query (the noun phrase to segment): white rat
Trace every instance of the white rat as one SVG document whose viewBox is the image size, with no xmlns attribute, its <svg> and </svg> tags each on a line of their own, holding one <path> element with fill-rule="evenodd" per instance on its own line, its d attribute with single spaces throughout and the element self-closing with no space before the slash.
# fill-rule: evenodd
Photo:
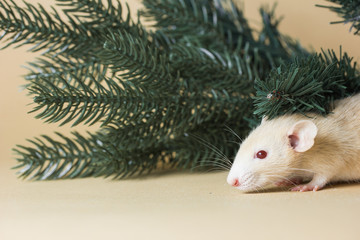
<svg viewBox="0 0 360 240">
<path fill-rule="evenodd" d="M 329 182 L 344 181 L 360 181 L 360 94 L 334 102 L 334 111 L 325 117 L 311 114 L 311 118 L 296 114 L 282 116 L 271 120 L 264 120 L 242 143 L 227 178 L 227 182 L 238 189 L 248 192 L 258 190 L 272 184 L 277 185 L 295 185 L 290 190 L 295 191 L 316 191 L 322 188 Z M 296 185 L 305 180 L 310 182 L 302 185 Z"/>
</svg>

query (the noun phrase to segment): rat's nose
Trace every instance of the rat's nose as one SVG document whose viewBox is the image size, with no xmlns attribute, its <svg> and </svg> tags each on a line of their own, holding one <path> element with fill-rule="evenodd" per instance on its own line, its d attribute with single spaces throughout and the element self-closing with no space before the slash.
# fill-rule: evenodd
<svg viewBox="0 0 360 240">
<path fill-rule="evenodd" d="M 241 185 L 238 179 L 239 178 L 234 178 L 231 183 L 231 186 L 237 187 Z"/>
</svg>

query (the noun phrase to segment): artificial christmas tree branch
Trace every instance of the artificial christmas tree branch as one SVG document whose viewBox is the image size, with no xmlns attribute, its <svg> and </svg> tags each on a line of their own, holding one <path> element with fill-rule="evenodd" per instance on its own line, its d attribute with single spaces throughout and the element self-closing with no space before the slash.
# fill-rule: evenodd
<svg viewBox="0 0 360 240">
<path fill-rule="evenodd" d="M 100 57 L 103 63 L 111 68 L 114 73 L 120 72 L 118 75 L 122 80 L 127 82 L 131 81 L 137 89 L 141 88 L 142 91 L 151 93 L 151 90 L 155 92 L 159 91 L 163 94 L 167 92 L 174 94 L 178 88 L 177 73 L 170 70 L 168 55 L 159 51 L 152 43 L 145 38 L 137 36 L 134 36 L 126 32 L 117 31 L 119 32 L 110 33 L 104 45 L 104 50 Z"/>
<path fill-rule="evenodd" d="M 0 1 L 0 27 L 3 31 L 2 38 L 7 38 L 8 44 L 2 48 L 5 48 L 16 43 L 18 47 L 28 44 L 35 44 L 30 51 L 37 51 L 46 49 L 46 52 L 51 52 L 81 58 L 90 57 L 98 50 L 102 50 L 103 39 L 101 39 L 102 32 L 106 30 L 124 28 L 128 31 L 135 26 L 131 21 L 129 12 L 125 20 L 122 17 L 122 8 L 119 2 L 116 6 L 108 2 L 108 8 L 105 8 L 101 1 L 90 0 L 86 1 L 57 1 L 60 5 L 71 6 L 72 8 L 62 10 L 66 18 L 61 17 L 54 7 L 52 12 L 48 12 L 40 3 L 37 7 L 25 1 L 25 8 L 19 6 L 12 0 L 10 0 L 11 5 L 5 1 Z M 79 15 L 69 14 L 77 11 Z M 104 20 L 99 23 L 99 19 Z"/>
<path fill-rule="evenodd" d="M 79 54 L 81 55 L 85 53 L 84 44 L 91 37 L 80 27 L 73 20 L 69 19 L 69 23 L 61 18 L 55 9 L 51 16 L 40 4 L 39 9 L 32 5 L 25 2 L 26 8 L 21 8 L 12 1 L 11 0 L 12 6 L 5 1 L 0 2 L 1 11 L 0 15 L 1 23 L 1 29 L 4 30 L 2 37 L 7 37 L 8 44 L 2 48 L 5 48 L 11 45 L 18 44 L 17 47 L 27 44 L 36 44 L 31 49 L 31 51 L 37 51 L 45 49 L 48 51 L 57 51 L 62 53 L 66 52 L 70 54 Z"/>
<path fill-rule="evenodd" d="M 86 83 L 85 84 L 90 87 L 94 84 L 90 81 L 88 81 L 90 75 L 94 78 L 100 83 L 109 73 L 108 66 L 101 64 L 97 60 L 93 60 L 85 61 L 77 59 L 68 59 L 58 56 L 57 57 L 49 58 L 44 57 L 40 58 L 33 62 L 28 63 L 29 66 L 25 66 L 30 72 L 25 77 L 26 80 L 33 81 L 39 81 L 42 79 L 46 79 L 51 80 L 52 83 L 57 85 L 62 83 L 57 80 L 60 78 L 67 79 L 67 83 L 74 87 L 78 87 L 78 82 Z"/>
<path fill-rule="evenodd" d="M 59 133 L 59 141 L 46 135 L 30 141 L 31 147 L 19 146 L 14 150 L 19 154 L 18 161 L 22 176 L 37 179 L 48 179 L 107 176 L 118 178 L 150 172 L 160 168 L 197 169 L 227 166 L 226 155 L 230 158 L 236 153 L 238 146 L 228 141 L 239 141 L 234 134 L 244 137 L 259 120 L 253 114 L 254 109 L 252 97 L 256 94 L 254 86 L 255 79 L 265 79 L 274 67 L 293 62 L 296 57 L 300 59 L 309 55 L 297 42 L 279 32 L 278 27 L 280 20 L 275 17 L 274 9 L 261 8 L 262 27 L 259 33 L 250 27 L 242 11 L 231 0 L 229 7 L 225 7 L 224 2 L 217 0 L 169 0 L 143 1 L 145 8 L 138 14 L 154 22 L 154 29 L 148 30 L 138 21 L 133 21 L 128 13 L 123 19 L 123 4 L 118 1 L 80 0 L 58 0 L 57 4 L 64 15 L 58 14 L 55 9 L 48 11 L 40 6 L 36 7 L 27 3 L 24 9 L 14 3 L 9 4 L 0 0 L 0 28 L 4 30 L 3 40 L 7 40 L 9 46 L 33 45 L 32 51 L 45 50 L 43 56 L 30 64 L 30 73 L 26 76 L 28 89 L 34 101 L 36 116 L 48 122 L 73 125 L 101 123 L 101 129 L 84 137 L 76 132 L 71 138 Z M 226 126 L 234 131 L 228 133 Z"/>
<path fill-rule="evenodd" d="M 219 1 L 199 1 L 189 0 L 183 1 L 161 0 L 154 1 L 142 1 L 147 10 L 139 12 L 142 16 L 146 17 L 150 20 L 156 20 L 154 27 L 175 41 L 184 41 L 197 42 L 202 46 L 214 49 L 223 49 L 227 47 L 234 48 L 236 43 L 237 42 L 231 41 L 238 37 L 232 35 L 235 33 L 239 34 L 239 30 L 246 33 L 247 41 L 253 41 L 251 31 L 247 23 L 244 19 L 241 19 L 242 27 L 236 27 L 234 20 L 230 18 L 235 16 L 232 14 L 228 14 L 223 8 Z M 233 5 L 233 9 L 232 13 L 238 13 L 239 18 L 242 16 Z"/>
<path fill-rule="evenodd" d="M 271 119 L 285 114 L 300 113 L 305 115 L 310 112 L 325 115 L 332 111 L 333 100 L 341 99 L 360 91 L 360 78 L 356 67 L 356 63 L 353 63 L 351 58 L 345 53 L 343 56 L 340 50 L 340 58 L 334 52 L 330 51 L 319 54 L 315 54 L 306 58 L 300 58 L 291 63 L 283 65 L 271 71 L 267 79 L 263 80 L 258 79 L 255 86 L 258 95 L 254 96 L 256 109 L 254 113 L 260 116 L 266 116 Z"/>
<path fill-rule="evenodd" d="M 360 29 L 360 1 L 358 0 L 326 0 L 329 2 L 334 3 L 337 5 L 329 6 L 321 5 L 317 4 L 316 6 L 326 8 L 336 13 L 342 18 L 345 20 L 331 22 L 332 24 L 345 23 L 349 23 L 351 24 L 350 31 L 355 28 L 354 34 L 358 36 Z"/>
</svg>

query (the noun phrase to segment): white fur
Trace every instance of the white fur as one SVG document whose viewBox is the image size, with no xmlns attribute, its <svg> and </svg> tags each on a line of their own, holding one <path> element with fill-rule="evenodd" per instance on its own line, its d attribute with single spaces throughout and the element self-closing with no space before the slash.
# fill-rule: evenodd
<svg viewBox="0 0 360 240">
<path fill-rule="evenodd" d="M 229 184 L 233 184 L 235 179 L 239 180 L 240 184 L 237 188 L 244 191 L 254 191 L 275 183 L 297 177 L 312 181 L 295 190 L 316 190 L 320 189 L 330 182 L 337 181 L 347 181 L 360 180 L 360 94 L 336 102 L 333 112 L 326 116 L 310 115 L 311 118 L 296 114 L 283 116 L 272 120 L 264 119 L 260 125 L 250 133 L 241 145 L 230 171 L 227 180 Z M 265 159 L 255 158 L 256 152 L 264 149 L 268 153 Z M 292 146 L 290 141 L 293 136 L 298 141 L 296 146 Z"/>
</svg>

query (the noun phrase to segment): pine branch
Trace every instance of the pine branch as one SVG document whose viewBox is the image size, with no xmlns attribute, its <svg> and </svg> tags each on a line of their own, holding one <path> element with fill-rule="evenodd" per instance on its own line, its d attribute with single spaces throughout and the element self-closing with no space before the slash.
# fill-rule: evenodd
<svg viewBox="0 0 360 240">
<path fill-rule="evenodd" d="M 272 67 L 276 67 L 280 64 L 290 60 L 295 57 L 305 57 L 309 55 L 308 51 L 301 46 L 298 42 L 287 36 L 279 32 L 278 27 L 282 19 L 276 17 L 275 12 L 277 4 L 274 4 L 272 8 L 266 7 L 260 7 L 260 13 L 263 24 L 263 28 L 259 35 L 259 40 L 257 44 L 257 48 L 261 55 L 269 61 Z"/>
<path fill-rule="evenodd" d="M 90 60 L 85 62 L 81 60 L 77 59 L 65 59 L 59 56 L 53 58 L 38 58 L 37 61 L 28 63 L 29 67 L 27 65 L 26 67 L 30 72 L 25 77 L 26 80 L 33 81 L 41 81 L 45 78 L 50 81 L 55 85 L 63 86 L 62 81 L 58 79 L 66 79 L 68 84 L 73 86 L 75 88 L 79 87 L 79 82 L 83 83 L 89 87 L 93 87 L 93 81 L 88 81 L 90 74 L 99 84 L 108 74 L 108 67 L 100 63 L 96 60 Z"/>
<path fill-rule="evenodd" d="M 353 64 L 351 58 L 346 53 L 338 58 L 333 51 L 328 51 L 328 53 L 316 54 L 306 58 L 298 58 L 292 64 L 283 65 L 276 69 L 270 72 L 269 76 L 265 81 L 257 80 L 255 87 L 257 90 L 257 94 L 255 98 L 255 103 L 256 109 L 254 113 L 260 116 L 266 116 L 271 119 L 280 115 L 296 113 L 301 113 L 305 115 L 310 112 L 325 115 L 331 112 L 333 100 L 340 99 L 360 91 L 360 79 L 356 70 L 356 63 Z"/>
<path fill-rule="evenodd" d="M 147 118 L 142 121 L 121 121 L 113 122 L 105 127 L 103 131 L 109 141 L 120 143 L 129 151 L 139 146 L 148 147 L 157 147 L 161 144 L 164 144 L 172 140 L 182 136 L 186 133 L 191 133 L 197 129 L 201 129 L 205 126 L 213 128 L 217 125 L 221 125 L 225 124 L 241 129 L 240 135 L 249 130 L 246 118 L 252 118 L 252 102 L 250 98 L 238 100 L 233 102 L 222 100 L 219 95 L 215 101 L 208 101 L 207 105 L 205 100 L 197 101 L 197 99 L 189 98 L 185 104 L 189 105 L 194 104 L 194 108 L 190 108 L 186 105 L 173 109 L 173 107 L 169 109 L 164 108 L 152 113 L 153 115 L 148 114 Z M 166 106 L 171 106 L 175 105 L 171 103 Z M 200 131 L 197 135 L 201 136 Z"/>
<path fill-rule="evenodd" d="M 85 29 L 78 26 L 69 18 L 70 24 L 62 20 L 60 16 L 54 8 L 52 14 L 48 13 L 41 5 L 38 5 L 38 10 L 34 5 L 24 2 L 26 7 L 22 8 L 10 0 L 12 6 L 5 1 L 0 1 L 0 27 L 3 31 L 2 38 L 7 37 L 8 44 L 2 48 L 6 48 L 12 45 L 17 45 L 16 48 L 28 44 L 34 44 L 36 45 L 29 50 L 36 52 L 47 48 L 46 52 L 52 51 L 59 54 L 65 52 L 74 54 L 78 52 L 84 53 L 86 47 L 88 51 L 90 46 L 86 44 L 89 40 L 89 37 Z"/>
<path fill-rule="evenodd" d="M 238 106 L 243 104 L 247 110 L 249 105 L 247 103 L 252 90 L 249 80 L 242 85 L 244 92 L 237 95 L 233 90 L 228 93 L 224 88 L 209 88 L 202 91 L 194 92 L 187 88 L 180 89 L 170 72 L 178 72 L 178 69 L 169 69 L 166 55 L 161 55 L 155 50 L 147 46 L 147 40 L 135 40 L 131 35 L 120 33 L 116 35 L 112 34 L 111 41 L 106 43 L 109 50 L 109 55 L 102 56 L 104 63 L 112 63 L 111 67 L 117 71 L 130 70 L 119 75 L 125 80 L 117 79 L 117 83 L 111 79 L 104 80 L 106 87 L 91 75 L 82 75 L 79 79 L 69 71 L 67 79 L 60 75 L 54 75 L 50 80 L 41 78 L 30 85 L 31 94 L 35 95 L 34 100 L 38 105 L 32 112 L 42 111 L 35 117 L 45 119 L 49 122 L 55 122 L 62 121 L 62 125 L 74 120 L 73 126 L 83 122 L 93 124 L 99 121 L 104 125 L 116 121 L 122 121 L 140 123 L 144 121 L 150 125 L 161 123 L 171 120 L 175 122 L 172 130 L 190 128 L 207 120 L 211 116 L 219 116 L 223 114 L 227 116 L 232 109 L 245 109 Z M 238 70 L 242 71 L 240 64 L 250 73 L 248 64 L 246 65 L 240 60 L 236 58 Z M 221 76 L 228 73 L 228 69 L 218 69 Z M 232 73 L 232 77 L 240 78 L 237 73 Z M 120 46 L 108 45 L 110 44 L 117 44 Z M 142 112 L 137 114 L 133 112 Z"/>
<path fill-rule="evenodd" d="M 224 8 L 221 2 L 208 0 L 200 1 L 188 0 L 184 1 L 162 0 L 152 1 L 144 0 L 145 11 L 140 12 L 141 15 L 156 21 L 155 26 L 162 35 L 166 35 L 173 42 L 189 44 L 195 46 L 218 51 L 242 49 L 248 44 L 250 55 L 255 51 L 263 58 L 266 59 L 274 66 L 278 65 L 280 59 L 287 61 L 294 56 L 301 55 L 308 55 L 307 51 L 300 46 L 301 45 L 288 37 L 281 34 L 277 29 L 280 19 L 275 19 L 275 5 L 273 9 L 261 8 L 260 11 L 263 22 L 263 30 L 259 35 L 259 39 L 257 42 L 253 35 L 253 31 L 249 26 L 240 9 L 230 0 L 230 11 Z"/>
<path fill-rule="evenodd" d="M 355 35 L 359 35 L 360 29 L 360 1 L 358 0 L 328 0 L 326 1 L 330 2 L 338 5 L 333 6 L 329 6 L 321 5 L 317 4 L 316 6 L 326 8 L 338 14 L 338 16 L 339 16 L 345 20 L 331 22 L 331 24 L 346 23 L 350 23 L 351 25 L 349 30 L 351 33 L 352 29 L 355 29 L 354 33 Z"/>
<path fill-rule="evenodd" d="M 177 44 L 172 47 L 170 57 L 171 67 L 174 69 L 173 72 L 177 71 L 183 80 L 182 84 L 189 91 L 199 91 L 215 89 L 220 91 L 224 90 L 232 94 L 239 93 L 244 96 L 253 94 L 253 82 L 256 77 L 263 76 L 264 72 L 268 72 L 269 70 L 266 64 L 261 64 L 262 60 L 259 55 L 255 53 L 254 60 L 249 52 L 249 48 L 248 46 L 243 49 L 243 53 L 228 53 L 230 52 L 221 53 L 211 50 L 190 46 L 185 46 L 181 44 Z"/>
<path fill-rule="evenodd" d="M 123 11 L 122 6 L 119 0 L 113 1 L 107 0 L 107 6 L 100 0 L 57 0 L 57 5 L 63 7 L 63 11 L 66 15 L 70 15 L 74 17 L 78 22 L 83 23 L 86 28 L 95 28 L 108 29 L 106 28 L 115 29 L 120 27 L 128 32 L 132 30 L 131 26 L 134 25 L 130 16 L 130 10 L 128 4 L 126 4 L 127 12 L 126 19 L 122 18 Z"/>
<path fill-rule="evenodd" d="M 145 33 L 141 36 L 137 35 L 134 36 L 126 32 L 119 31 L 115 32 L 110 32 L 104 45 L 104 50 L 100 56 L 105 65 L 109 65 L 113 72 L 123 79 L 131 82 L 145 92 L 155 91 L 155 94 L 167 92 L 174 93 L 178 87 L 178 79 L 176 73 L 171 72 L 167 55 L 159 51 L 157 47 L 148 40 Z"/>
<path fill-rule="evenodd" d="M 219 1 L 202 1 L 186 0 L 182 1 L 166 0 L 155 0 L 157 1 L 144 0 L 143 3 L 147 10 L 139 12 L 141 16 L 147 17 L 149 21 L 156 20 L 154 27 L 163 33 L 176 41 L 194 42 L 198 41 L 201 46 L 214 49 L 218 48 L 223 49 L 227 47 L 234 49 L 237 42 L 233 40 L 234 34 L 246 33 L 247 41 L 252 41 L 251 31 L 241 12 L 233 6 L 233 12 L 228 14 L 224 9 Z M 240 20 L 236 20 L 243 25 L 237 27 L 233 21 L 235 13 Z"/>
<path fill-rule="evenodd" d="M 72 75 L 71 79 L 77 82 L 76 84 L 70 85 L 67 80 L 58 75 L 55 82 L 62 83 L 57 85 L 47 79 L 43 78 L 37 81 L 33 81 L 29 88 L 30 94 L 34 96 L 34 103 L 39 104 L 30 112 L 34 112 L 42 110 L 42 112 L 35 116 L 36 118 L 47 119 L 46 122 L 55 122 L 62 121 L 61 125 L 62 125 L 74 120 L 73 126 L 83 122 L 91 125 L 99 121 L 102 121 L 104 125 L 108 123 L 113 119 L 118 116 L 120 109 L 119 107 L 127 104 L 122 95 L 125 91 L 116 83 L 109 79 L 104 80 L 108 88 L 94 80 L 91 76 L 88 76 L 89 81 L 95 86 L 95 90 L 83 82 Z"/>
<path fill-rule="evenodd" d="M 47 79 L 42 79 L 42 81 L 33 81 L 29 88 L 30 94 L 34 96 L 34 102 L 38 105 L 31 112 L 42 111 L 35 118 L 47 119 L 46 122 L 57 122 L 61 121 L 61 125 L 74 121 L 73 126 L 83 122 L 91 125 L 100 121 L 105 125 L 115 120 L 126 121 L 133 121 L 135 122 L 148 121 L 152 122 L 158 120 L 159 114 L 154 114 L 154 111 L 160 111 L 167 108 L 168 101 L 178 103 L 176 102 L 181 101 L 174 96 L 174 100 L 165 97 L 152 97 L 143 92 L 132 84 L 122 83 L 117 83 L 110 79 L 105 79 L 103 84 L 98 83 L 89 75 L 88 79 L 96 89 L 91 88 L 80 80 L 77 80 L 75 76 L 71 78 L 76 81 L 75 87 L 68 84 L 67 80 L 57 75 L 57 81 L 63 84 L 57 86 Z"/>
<path fill-rule="evenodd" d="M 64 142 L 56 141 L 47 136 L 43 135 L 41 140 L 39 137 L 34 140 L 27 140 L 34 146 L 32 147 L 17 146 L 14 150 L 19 156 L 18 160 L 19 165 L 14 168 L 22 168 L 19 172 L 20 176 L 25 178 L 28 177 L 34 178 L 38 180 L 62 178 L 86 177 L 94 174 L 93 170 L 89 168 L 89 166 L 93 157 L 92 153 L 94 138 L 90 141 L 75 133 L 73 134 L 78 137 L 75 141 L 68 138 L 59 133 L 56 134 L 64 140 Z M 87 171 L 83 172 L 85 168 Z"/>
<path fill-rule="evenodd" d="M 57 141 L 45 135 L 34 140 L 29 140 L 33 147 L 16 146 L 15 152 L 19 155 L 18 159 L 19 165 L 14 168 L 20 168 L 20 177 L 30 177 L 38 180 L 66 178 L 79 178 L 92 176 L 94 177 L 115 175 L 115 178 L 120 177 L 130 176 L 136 173 L 138 174 L 151 172 L 156 167 L 159 158 L 165 157 L 155 151 L 155 154 L 151 155 L 147 151 L 143 152 L 139 151 L 130 153 L 119 150 L 112 143 L 104 144 L 101 140 L 101 134 L 85 137 L 77 133 L 73 133 L 74 137 L 73 139 L 66 137 L 57 132 L 62 141 Z"/>
<path fill-rule="evenodd" d="M 243 96 L 231 96 L 225 91 L 217 92 L 213 90 L 202 94 L 193 94 L 189 96 L 148 95 L 132 85 L 125 82 L 118 84 L 109 79 L 104 80 L 107 86 L 107 88 L 95 81 L 92 81 L 97 90 L 94 90 L 79 81 L 76 88 L 68 84 L 67 80 L 60 77 L 57 80 L 62 82 L 63 86 L 56 86 L 51 82 L 45 79 L 33 82 L 29 89 L 31 95 L 34 95 L 34 102 L 38 104 L 32 112 L 41 111 L 36 117 L 44 119 L 48 122 L 57 122 L 61 121 L 62 125 L 74 120 L 73 126 L 83 122 L 90 125 L 100 121 L 105 125 L 112 121 L 131 122 L 135 124 L 145 122 L 150 126 L 163 123 L 167 121 L 173 121 L 172 131 L 181 131 L 195 126 L 211 119 L 215 121 L 221 116 L 228 118 L 234 117 L 234 110 L 239 110 L 239 114 L 235 114 L 235 116 L 241 116 L 242 110 L 247 110 L 249 106 L 249 99 Z"/>
<path fill-rule="evenodd" d="M 252 90 L 252 79 L 258 76 L 258 72 L 263 73 L 268 71 L 260 68 L 265 64 L 256 64 L 262 59 L 256 54 L 254 61 L 248 51 L 248 47 L 244 49 L 244 55 L 241 59 L 237 54 L 222 54 L 202 48 L 187 46 L 180 44 L 173 45 L 169 51 L 170 56 L 159 51 L 153 44 L 146 39 L 134 37 L 128 33 L 119 31 L 110 35 L 105 45 L 106 50 L 101 57 L 103 62 L 111 67 L 115 73 L 120 72 L 119 76 L 123 79 L 129 80 L 145 91 L 152 89 L 162 93 L 178 91 L 179 87 L 178 75 L 186 81 L 190 78 L 195 79 L 194 84 L 200 86 L 214 89 L 222 89 L 226 86 L 232 86 L 228 91 L 236 89 L 249 89 L 243 92 L 248 92 Z M 193 91 L 188 84 L 186 91 Z"/>
<path fill-rule="evenodd" d="M 61 5 L 73 6 L 73 9 L 64 10 L 65 16 L 64 20 L 53 7 L 51 14 L 40 4 L 36 7 L 30 3 L 24 2 L 25 8 L 21 7 L 11 0 L 11 5 L 4 1 L 0 1 L 0 28 L 3 32 L 0 39 L 5 38 L 9 42 L 3 49 L 15 44 L 18 47 L 29 44 L 35 45 L 30 50 L 34 52 L 42 50 L 46 51 L 42 54 L 51 53 L 51 56 L 57 56 L 60 54 L 68 57 L 70 56 L 83 59 L 94 58 L 98 52 L 102 50 L 104 41 L 102 32 L 114 29 L 124 29 L 127 31 L 138 31 L 139 25 L 135 24 L 131 21 L 129 11 L 125 21 L 122 17 L 122 8 L 118 1 L 116 7 L 112 4 L 105 8 L 101 1 L 90 0 L 84 1 L 72 1 L 68 4 L 64 3 Z M 76 11 L 80 14 L 73 16 L 69 13 Z M 70 2 L 64 0 L 59 2 Z M 115 21 L 110 23 L 113 19 Z"/>
</svg>

